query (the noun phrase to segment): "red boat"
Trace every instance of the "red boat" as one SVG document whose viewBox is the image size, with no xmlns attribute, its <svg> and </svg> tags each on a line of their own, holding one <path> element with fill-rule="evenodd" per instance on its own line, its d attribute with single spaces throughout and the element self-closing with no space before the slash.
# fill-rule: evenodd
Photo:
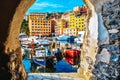
<svg viewBox="0 0 120 80">
<path fill-rule="evenodd" d="M 66 61 L 71 64 L 74 65 L 78 64 L 80 60 L 80 52 L 82 51 L 73 49 L 67 49 L 64 54 L 65 56 Z"/>
</svg>

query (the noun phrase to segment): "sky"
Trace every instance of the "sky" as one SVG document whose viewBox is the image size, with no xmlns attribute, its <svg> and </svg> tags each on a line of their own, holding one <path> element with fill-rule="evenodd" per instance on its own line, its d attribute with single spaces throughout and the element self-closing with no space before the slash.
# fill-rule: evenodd
<svg viewBox="0 0 120 80">
<path fill-rule="evenodd" d="M 29 14 L 31 12 L 50 12 L 48 13 L 55 12 L 65 12 L 72 11 L 74 6 L 83 6 L 84 4 L 82 0 L 36 0 L 34 4 L 27 10 L 26 14 Z"/>
</svg>

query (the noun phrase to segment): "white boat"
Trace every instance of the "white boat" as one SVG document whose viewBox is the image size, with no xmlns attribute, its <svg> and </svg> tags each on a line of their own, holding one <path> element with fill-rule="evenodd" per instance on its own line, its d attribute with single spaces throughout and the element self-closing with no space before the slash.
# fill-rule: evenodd
<svg viewBox="0 0 120 80">
<path fill-rule="evenodd" d="M 75 42 L 78 44 L 82 44 L 83 43 L 84 31 L 78 31 L 78 37 L 74 39 L 74 43 Z"/>
<path fill-rule="evenodd" d="M 56 38 L 60 41 L 67 41 L 70 37 L 66 35 L 62 35 Z"/>
<path fill-rule="evenodd" d="M 74 42 L 78 43 L 82 43 L 82 42 L 80 38 L 76 38 L 75 37 Z"/>
<path fill-rule="evenodd" d="M 35 49 L 35 56 L 33 57 L 39 57 L 37 58 L 41 57 L 45 57 L 46 55 L 46 51 L 45 47 L 41 46 Z"/>
<path fill-rule="evenodd" d="M 38 43 L 38 42 L 37 38 L 39 37 L 34 36 L 30 36 L 30 38 L 29 36 L 27 40 L 30 41 L 32 41 L 33 38 L 35 44 Z"/>
<path fill-rule="evenodd" d="M 20 33 L 19 36 L 19 40 L 21 41 L 25 41 L 29 38 L 28 37 L 26 34 L 22 33 Z"/>
<path fill-rule="evenodd" d="M 51 42 L 45 39 L 41 40 L 40 39 L 37 43 L 39 44 L 37 45 L 50 45 L 51 43 Z"/>
<path fill-rule="evenodd" d="M 19 36 L 20 43 L 21 42 L 25 44 L 29 44 L 33 39 L 35 44 L 38 43 L 38 39 L 37 41 L 38 37 L 34 36 L 30 36 L 29 38 L 26 34 L 22 33 L 20 33 Z"/>
<path fill-rule="evenodd" d="M 41 58 L 53 56 L 49 50 L 48 51 L 48 47 L 42 45 L 37 48 L 35 48 L 35 56 L 33 57 L 40 58 Z"/>
</svg>

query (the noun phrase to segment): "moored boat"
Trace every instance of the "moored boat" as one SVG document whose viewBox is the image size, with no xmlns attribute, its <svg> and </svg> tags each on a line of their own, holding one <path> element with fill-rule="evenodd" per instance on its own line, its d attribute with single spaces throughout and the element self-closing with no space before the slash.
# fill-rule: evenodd
<svg viewBox="0 0 120 80">
<path fill-rule="evenodd" d="M 37 44 L 40 45 L 50 45 L 52 43 L 50 41 L 43 39 L 45 40 L 39 40 Z"/>
<path fill-rule="evenodd" d="M 67 41 L 71 43 L 72 42 L 74 42 L 74 38 L 75 40 L 76 36 L 70 36 Z"/>
<path fill-rule="evenodd" d="M 57 40 L 62 41 L 66 41 L 70 38 L 68 37 L 70 36 L 64 35 L 57 37 Z"/>
<path fill-rule="evenodd" d="M 79 63 L 80 55 L 80 50 L 72 49 L 67 49 L 64 54 L 65 56 L 66 61 L 71 64 L 74 65 L 78 64 Z"/>
</svg>

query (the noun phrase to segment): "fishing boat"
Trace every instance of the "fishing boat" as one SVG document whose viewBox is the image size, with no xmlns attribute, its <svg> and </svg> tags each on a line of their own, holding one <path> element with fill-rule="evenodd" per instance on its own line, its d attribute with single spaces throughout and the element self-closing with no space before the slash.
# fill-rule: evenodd
<svg viewBox="0 0 120 80">
<path fill-rule="evenodd" d="M 29 38 L 28 37 L 26 34 L 22 33 L 20 33 L 19 36 L 19 40 L 21 41 L 25 41 Z"/>
<path fill-rule="evenodd" d="M 40 59 L 33 59 L 33 62 L 39 66 L 41 66 L 45 68 L 46 64 L 46 60 Z"/>
<path fill-rule="evenodd" d="M 64 54 L 65 56 L 66 61 L 71 64 L 74 65 L 78 64 L 80 57 L 80 50 L 72 49 L 67 49 Z"/>
<path fill-rule="evenodd" d="M 45 69 L 52 66 L 53 66 L 53 61 L 51 64 L 51 60 L 55 57 L 52 55 L 51 54 L 45 46 L 41 46 L 35 49 L 35 56 L 33 56 L 33 60 L 34 64 L 36 64 L 38 68 L 43 67 L 44 69 L 44 73 L 45 71 Z M 50 65 L 51 66 L 49 66 L 49 65 Z"/>
<path fill-rule="evenodd" d="M 38 58 L 47 56 L 46 55 L 46 50 L 44 46 L 40 46 L 37 48 L 35 48 L 35 55 L 32 57 Z"/>
<path fill-rule="evenodd" d="M 40 39 L 42 40 L 39 40 L 37 44 L 40 45 L 50 45 L 51 43 L 51 42 L 45 39 Z"/>
</svg>

